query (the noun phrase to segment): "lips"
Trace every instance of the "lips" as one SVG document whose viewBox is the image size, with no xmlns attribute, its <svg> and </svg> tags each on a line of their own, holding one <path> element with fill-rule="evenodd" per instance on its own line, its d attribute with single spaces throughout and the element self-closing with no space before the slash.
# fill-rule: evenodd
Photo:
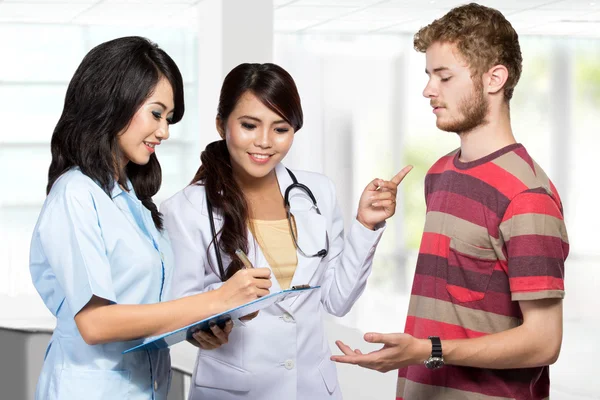
<svg viewBox="0 0 600 400">
<path fill-rule="evenodd" d="M 263 164 L 267 163 L 270 159 L 272 156 L 272 154 L 251 153 L 250 153 L 248 153 L 249 157 L 254 163 Z"/>
<path fill-rule="evenodd" d="M 152 153 L 153 152 L 155 151 L 155 147 L 161 143 L 149 142 L 144 141 L 143 143 L 146 147 L 148 151 Z"/>
</svg>

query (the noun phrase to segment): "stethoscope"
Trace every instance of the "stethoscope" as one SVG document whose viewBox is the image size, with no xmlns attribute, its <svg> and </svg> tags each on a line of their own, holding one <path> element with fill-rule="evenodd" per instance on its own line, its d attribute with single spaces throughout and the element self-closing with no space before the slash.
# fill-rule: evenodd
<svg viewBox="0 0 600 400">
<path fill-rule="evenodd" d="M 325 248 L 312 255 L 303 251 L 300 247 L 297 240 L 295 230 L 292 222 L 293 218 L 289 201 L 290 192 L 294 189 L 298 189 L 304 191 L 309 197 L 317 214 L 321 215 L 316 199 L 310 189 L 305 185 L 298 182 L 295 175 L 287 167 L 286 169 L 293 183 L 287 187 L 284 193 L 284 205 L 292 239 L 296 248 L 300 253 L 302 255 L 307 258 L 316 257 L 324 258 L 329 253 L 329 239 L 326 231 L 326 239 Z M 212 205 L 206 196 L 207 205 L 214 248 L 215 253 L 221 277 L 225 276 L 223 264 L 218 244 Z"/>
</svg>

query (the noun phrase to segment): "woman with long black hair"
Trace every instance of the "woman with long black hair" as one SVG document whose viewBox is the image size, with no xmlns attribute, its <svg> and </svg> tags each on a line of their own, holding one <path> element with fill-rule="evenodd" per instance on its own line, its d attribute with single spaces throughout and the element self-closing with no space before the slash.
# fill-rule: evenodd
<svg viewBox="0 0 600 400">
<path fill-rule="evenodd" d="M 196 345 L 200 348 L 190 390 L 190 400 L 230 400 L 253 399 L 269 400 L 340 399 L 341 395 L 322 320 L 324 313 L 341 316 L 347 313 L 362 293 L 371 270 L 373 256 L 384 229 L 384 221 L 395 213 L 397 187 L 411 167 L 406 167 L 390 180 L 376 179 L 369 183 L 361 195 L 355 219 L 344 237 L 344 226 L 333 183 L 325 176 L 316 173 L 287 169 L 282 163 L 303 123 L 303 114 L 299 95 L 292 77 L 282 68 L 273 64 L 241 64 L 232 70 L 223 81 L 215 125 L 222 140 L 209 144 L 201 156 L 202 163 L 191 184 L 161 205 L 166 228 L 172 241 L 175 259 L 172 294 L 177 297 L 211 292 L 226 284 L 243 267 L 235 252 L 239 249 L 247 253 L 254 266 L 272 269 L 272 291 L 306 284 L 320 288 L 302 296 L 286 299 L 259 312 L 253 320 L 231 330 L 226 340 L 209 334 L 198 335 Z"/>
<path fill-rule="evenodd" d="M 121 354 L 125 350 L 140 343 L 140 339 L 173 330 L 267 294 L 270 284 L 268 269 L 241 271 L 216 291 L 164 302 L 173 264 L 169 241 L 163 230 L 162 217 L 152 199 L 161 186 L 161 169 L 155 152 L 160 144 L 169 137 L 169 126 L 180 121 L 184 113 L 183 79 L 174 61 L 155 44 L 141 37 L 125 37 L 102 43 L 87 53 L 68 86 L 63 111 L 51 139 L 52 161 L 50 165 L 46 199 L 33 234 L 30 255 L 30 269 L 34 285 L 48 308 L 57 317 L 57 324 L 47 349 L 36 393 L 36 399 L 140 399 L 166 399 L 171 377 L 169 349 Z M 216 328 L 213 335 L 220 337 L 228 333 Z"/>
</svg>

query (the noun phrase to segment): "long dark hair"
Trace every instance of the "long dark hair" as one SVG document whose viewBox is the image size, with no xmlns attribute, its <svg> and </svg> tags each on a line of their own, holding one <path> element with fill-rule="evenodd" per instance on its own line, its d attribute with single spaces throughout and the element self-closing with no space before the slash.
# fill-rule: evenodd
<svg viewBox="0 0 600 400">
<path fill-rule="evenodd" d="M 159 47 L 147 39 L 133 36 L 115 39 L 96 46 L 83 59 L 70 82 L 67 90 L 62 114 L 54 130 L 51 141 L 52 160 L 49 169 L 46 192 L 49 193 L 56 180 L 65 172 L 76 165 L 81 172 L 97 182 L 109 197 L 117 175 L 119 184 L 126 188 L 126 178 L 130 179 L 137 196 L 146 208 L 150 210 L 156 227 L 162 230 L 162 217 L 152 199 L 160 188 L 162 177 L 161 168 L 156 155 L 152 154 L 147 165 L 137 165 L 130 161 L 124 168 L 120 164 L 121 154 L 117 139 L 118 134 L 126 129 L 136 112 L 146 99 L 151 96 L 159 80 L 164 76 L 173 88 L 174 102 L 173 123 L 180 121 L 184 113 L 183 78 L 174 61 Z"/>
<path fill-rule="evenodd" d="M 235 250 L 239 248 L 248 253 L 247 223 L 248 219 L 248 206 L 243 192 L 234 178 L 232 170 L 230 157 L 225 140 L 221 140 L 209 144 L 201 155 L 201 165 L 193 179 L 192 184 L 204 185 L 207 197 L 213 207 L 219 209 L 223 217 L 223 222 L 218 243 L 219 251 L 228 255 L 232 260 L 226 271 L 219 271 L 222 280 L 226 280 L 242 268 L 242 263 L 235 255 Z M 295 133 L 303 126 L 303 115 L 300 98 L 293 78 L 281 67 L 272 63 L 258 64 L 244 63 L 234 68 L 225 78 L 221 90 L 217 115 L 222 124 L 226 125 L 227 119 L 244 93 L 251 92 L 266 106 L 277 114 L 293 127 Z M 217 245 L 214 237 L 211 246 Z"/>
</svg>

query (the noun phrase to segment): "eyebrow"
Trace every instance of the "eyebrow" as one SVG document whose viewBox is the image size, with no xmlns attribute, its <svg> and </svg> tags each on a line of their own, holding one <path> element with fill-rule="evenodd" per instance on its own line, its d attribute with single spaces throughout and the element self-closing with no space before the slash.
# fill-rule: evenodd
<svg viewBox="0 0 600 400">
<path fill-rule="evenodd" d="M 248 119 L 253 120 L 258 122 L 262 122 L 262 120 L 258 118 L 251 116 L 247 115 L 243 115 L 243 116 L 238 117 L 238 120 L 243 119 Z M 283 123 L 287 123 L 288 122 L 282 119 L 280 120 L 274 121 L 273 124 Z"/>
<path fill-rule="evenodd" d="M 156 104 L 160 106 L 165 110 L 168 110 L 167 106 L 163 103 L 159 101 L 155 101 L 157 102 L 148 103 L 151 104 Z M 175 110 L 173 109 L 169 112 L 173 112 Z"/>
<path fill-rule="evenodd" d="M 433 70 L 433 73 L 441 72 L 442 71 L 449 70 L 449 68 L 447 67 L 438 67 Z M 430 75 L 430 72 L 426 69 L 425 68 L 425 73 L 428 75 Z"/>
</svg>

